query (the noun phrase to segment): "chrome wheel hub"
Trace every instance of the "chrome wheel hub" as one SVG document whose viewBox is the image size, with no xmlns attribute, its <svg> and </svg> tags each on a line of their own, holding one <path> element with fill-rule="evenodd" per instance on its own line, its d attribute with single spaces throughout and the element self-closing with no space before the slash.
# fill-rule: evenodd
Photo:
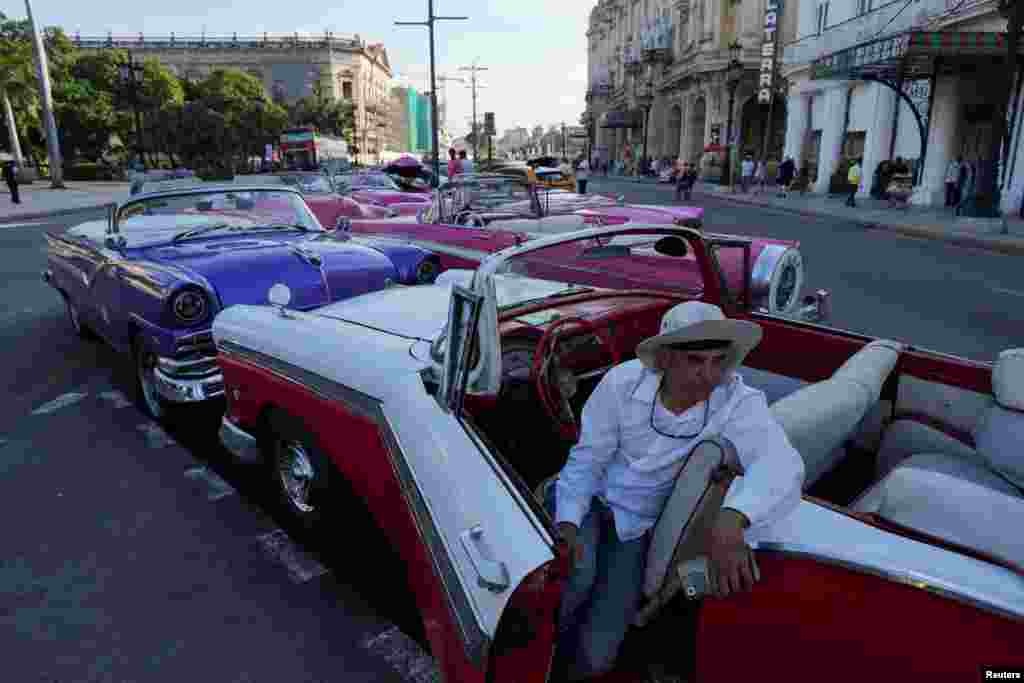
<svg viewBox="0 0 1024 683">
<path fill-rule="evenodd" d="M 294 508 L 303 513 L 308 513 L 314 510 L 310 502 L 315 473 L 311 460 L 303 445 L 295 442 L 284 442 L 279 444 L 277 468 L 280 485 L 288 501 Z"/>
<path fill-rule="evenodd" d="M 155 375 L 156 357 L 152 352 L 144 350 L 138 353 L 138 376 L 144 400 L 148 409 L 154 417 L 160 417 L 163 411 L 156 385 Z"/>
</svg>

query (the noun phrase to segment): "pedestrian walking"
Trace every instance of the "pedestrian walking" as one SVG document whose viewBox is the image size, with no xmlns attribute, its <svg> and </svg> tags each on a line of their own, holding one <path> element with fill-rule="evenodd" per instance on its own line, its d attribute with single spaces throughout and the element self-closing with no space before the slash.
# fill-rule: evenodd
<svg viewBox="0 0 1024 683">
<path fill-rule="evenodd" d="M 861 176 L 861 164 L 862 160 L 859 158 L 854 160 L 848 171 L 848 181 L 851 186 L 850 195 L 846 201 L 846 205 L 852 207 L 856 207 L 855 198 L 860 186 Z"/>
<path fill-rule="evenodd" d="M 766 185 L 766 162 L 763 160 L 757 160 L 754 173 L 755 193 L 758 194 L 764 192 Z"/>
<path fill-rule="evenodd" d="M 582 157 L 576 170 L 577 192 L 582 195 L 586 194 L 586 189 L 590 174 L 590 165 L 586 157 Z"/>
<path fill-rule="evenodd" d="M 962 163 L 962 157 L 957 157 L 957 159 L 952 160 L 948 163 L 945 176 L 945 207 L 956 207 L 959 203 L 959 199 L 957 196 L 960 183 L 960 171 Z"/>
<path fill-rule="evenodd" d="M 449 159 L 447 167 L 448 171 L 449 182 L 456 175 L 459 173 L 460 167 L 460 163 L 457 158 L 457 154 L 455 148 L 449 148 Z"/>
<path fill-rule="evenodd" d="M 697 179 L 697 174 L 696 165 L 694 164 L 687 163 L 683 172 L 683 187 L 684 201 L 690 202 L 692 198 L 692 191 Z"/>
<path fill-rule="evenodd" d="M 791 183 L 792 183 L 795 175 L 795 163 L 792 157 L 786 157 L 779 168 L 778 181 L 781 189 L 780 196 L 786 197 Z"/>
<path fill-rule="evenodd" d="M 755 165 L 751 154 L 748 153 L 741 164 L 741 189 L 743 193 L 747 193 L 754 177 Z"/>
<path fill-rule="evenodd" d="M 459 152 L 460 168 L 460 172 L 464 174 L 470 174 L 474 173 L 474 162 L 468 158 L 466 150 L 462 150 Z"/>
<path fill-rule="evenodd" d="M 680 159 L 676 169 L 675 182 L 675 201 L 681 201 L 685 191 L 685 174 L 689 164 Z"/>
<path fill-rule="evenodd" d="M 21 204 L 20 199 L 17 175 L 17 167 L 14 161 L 8 161 L 3 168 L 3 178 L 9 189 L 11 195 L 11 199 L 14 204 Z"/>
</svg>

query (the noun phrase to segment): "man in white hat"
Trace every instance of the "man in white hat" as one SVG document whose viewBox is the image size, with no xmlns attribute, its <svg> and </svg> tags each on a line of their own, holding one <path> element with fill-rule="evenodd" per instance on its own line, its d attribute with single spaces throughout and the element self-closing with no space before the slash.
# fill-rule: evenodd
<svg viewBox="0 0 1024 683">
<path fill-rule="evenodd" d="M 659 334 L 637 345 L 637 359 L 610 369 L 588 400 L 582 412 L 581 434 L 555 484 L 547 490 L 547 508 L 554 514 L 558 532 L 570 550 L 572 574 L 562 601 L 558 657 L 567 665 L 571 681 L 609 672 L 639 605 L 650 534 L 688 456 L 697 443 L 714 435 L 733 442 L 745 474 L 732 481 L 710 538 L 709 564 L 721 597 L 750 589 L 755 581 L 751 554 L 745 535 L 768 526 L 793 511 L 800 499 L 804 477 L 804 463 L 769 410 L 764 393 L 745 384 L 736 370 L 762 337 L 761 327 L 752 322 L 727 319 L 716 305 L 690 301 L 670 309 L 663 317 Z"/>
</svg>

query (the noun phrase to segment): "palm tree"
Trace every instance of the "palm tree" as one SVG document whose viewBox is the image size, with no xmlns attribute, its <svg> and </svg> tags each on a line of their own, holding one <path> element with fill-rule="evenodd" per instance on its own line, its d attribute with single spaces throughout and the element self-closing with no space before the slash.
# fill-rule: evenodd
<svg viewBox="0 0 1024 683">
<path fill-rule="evenodd" d="M 2 99 L 12 154 L 20 167 L 24 163 L 20 143 L 20 138 L 14 113 L 14 103 L 25 112 L 35 110 L 36 100 L 36 93 L 32 85 L 36 79 L 33 66 L 32 44 L 23 38 L 24 33 L 20 26 L 21 22 L 10 21 L 0 12 L 0 99 Z"/>
</svg>

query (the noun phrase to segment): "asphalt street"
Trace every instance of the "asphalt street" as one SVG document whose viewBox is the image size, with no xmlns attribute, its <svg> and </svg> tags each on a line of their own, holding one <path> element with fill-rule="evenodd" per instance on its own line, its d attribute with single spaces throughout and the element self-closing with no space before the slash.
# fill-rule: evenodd
<svg viewBox="0 0 1024 683">
<path fill-rule="evenodd" d="M 404 633 L 415 633 L 415 626 L 401 621 L 391 586 L 374 576 L 374 553 L 386 551 L 343 532 L 305 537 L 282 526 L 255 471 L 230 465 L 216 440 L 217 406 L 184 426 L 162 429 L 140 413 L 132 402 L 132 374 L 127 362 L 100 343 L 74 338 L 58 295 L 39 278 L 45 263 L 43 233 L 85 220 L 85 215 L 44 222 L 0 225 L 0 266 L 5 274 L 0 309 L 0 343 L 7 380 L 0 420 L 0 511 L 6 521 L 5 547 L 0 556 L 0 652 L 4 652 L 3 682 L 36 681 L 243 681 L 276 683 L 436 680 L 430 661 Z M 1024 340 L 1024 276 L 1012 257 L 897 236 L 840 222 L 765 210 L 698 196 L 709 230 L 800 240 L 811 287 L 833 290 L 835 326 L 985 360 Z M 671 189 L 594 179 L 593 190 L 625 192 L 629 201 L 668 203 Z"/>
</svg>

